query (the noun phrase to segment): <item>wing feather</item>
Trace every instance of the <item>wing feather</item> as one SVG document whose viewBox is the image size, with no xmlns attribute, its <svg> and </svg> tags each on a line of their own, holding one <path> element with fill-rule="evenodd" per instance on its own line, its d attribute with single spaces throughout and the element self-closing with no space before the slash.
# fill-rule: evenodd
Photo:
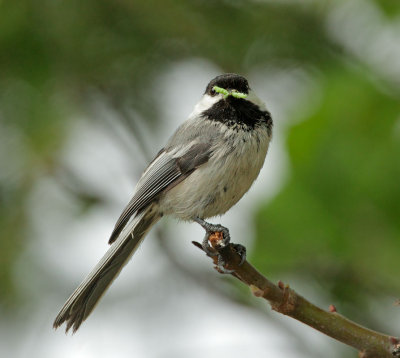
<svg viewBox="0 0 400 358">
<path fill-rule="evenodd" d="M 207 162 L 211 154 L 210 144 L 198 143 L 193 143 L 184 150 L 179 151 L 182 155 L 176 156 L 172 151 L 161 150 L 142 175 L 136 187 L 136 190 L 131 200 L 126 207 L 117 221 L 109 240 L 110 244 L 114 242 L 132 215 L 144 208 L 151 202 L 166 188 L 179 182 L 189 175 L 199 166 Z"/>
</svg>

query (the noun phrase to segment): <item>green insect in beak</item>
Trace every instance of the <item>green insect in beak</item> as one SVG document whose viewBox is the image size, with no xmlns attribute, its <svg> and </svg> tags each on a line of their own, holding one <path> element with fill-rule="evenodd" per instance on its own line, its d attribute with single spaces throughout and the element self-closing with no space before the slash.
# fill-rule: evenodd
<svg viewBox="0 0 400 358">
<path fill-rule="evenodd" d="M 225 99 L 230 96 L 234 97 L 235 98 L 246 98 L 247 96 L 246 94 L 233 90 L 229 91 L 223 88 L 216 86 L 214 86 L 213 89 L 215 92 L 223 94 L 224 98 Z"/>
</svg>

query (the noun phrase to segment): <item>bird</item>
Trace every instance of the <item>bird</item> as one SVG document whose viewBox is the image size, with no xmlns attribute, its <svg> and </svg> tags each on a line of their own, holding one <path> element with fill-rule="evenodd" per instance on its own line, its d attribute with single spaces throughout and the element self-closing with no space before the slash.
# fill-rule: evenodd
<svg viewBox="0 0 400 358">
<path fill-rule="evenodd" d="M 91 313 L 100 299 L 131 257 L 155 223 L 165 215 L 170 215 L 180 220 L 198 223 L 207 230 L 215 230 L 221 227 L 204 221 L 206 219 L 222 215 L 238 202 L 250 188 L 263 166 L 272 136 L 273 121 L 270 113 L 261 99 L 254 93 L 245 77 L 232 73 L 224 73 L 212 79 L 208 84 L 203 95 L 186 121 L 181 124 L 166 144 L 149 164 L 138 181 L 131 199 L 118 219 L 109 239 L 110 247 L 95 267 L 65 302 L 54 321 L 53 327 L 57 328 L 65 323 L 67 332 L 71 327 L 74 334 Z"/>
</svg>

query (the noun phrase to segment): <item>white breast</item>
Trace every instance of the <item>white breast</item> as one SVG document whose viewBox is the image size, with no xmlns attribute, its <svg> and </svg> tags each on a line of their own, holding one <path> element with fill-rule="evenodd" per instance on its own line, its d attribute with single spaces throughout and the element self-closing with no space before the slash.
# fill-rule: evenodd
<svg viewBox="0 0 400 358">
<path fill-rule="evenodd" d="M 183 220 L 190 220 L 194 217 L 207 218 L 223 214 L 233 206 L 247 192 L 258 175 L 263 165 L 270 141 L 271 140 L 265 127 L 258 127 L 251 131 L 236 130 L 220 124 L 222 142 L 215 145 L 213 153 L 208 162 L 202 165 L 184 180 L 166 193 L 160 200 L 160 209 L 166 214 L 171 214 Z"/>
</svg>

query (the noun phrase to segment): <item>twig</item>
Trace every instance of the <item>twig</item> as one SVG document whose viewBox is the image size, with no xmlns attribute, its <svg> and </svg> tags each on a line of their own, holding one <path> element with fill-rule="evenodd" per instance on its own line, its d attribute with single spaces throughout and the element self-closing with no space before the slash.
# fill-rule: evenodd
<svg viewBox="0 0 400 358">
<path fill-rule="evenodd" d="M 357 349 L 359 352 L 359 358 L 387 358 L 400 357 L 400 339 L 397 337 L 389 336 L 366 328 L 353 322 L 336 312 L 336 308 L 331 304 L 328 311 L 322 309 L 314 305 L 298 294 L 292 289 L 288 285 L 284 285 L 281 281 L 276 285 L 270 281 L 254 268 L 247 260 L 240 266 L 241 257 L 237 253 L 232 245 L 217 249 L 221 243 L 220 238 L 220 233 L 215 233 L 210 235 L 209 240 L 212 246 L 221 255 L 227 270 L 232 270 L 232 275 L 237 278 L 249 287 L 254 295 L 266 299 L 270 304 L 272 309 L 278 312 L 296 319 L 333 338 Z M 213 260 L 215 265 L 217 265 L 217 256 L 210 256 Z M 202 249 L 201 243 L 193 242 L 194 245 Z"/>
</svg>

